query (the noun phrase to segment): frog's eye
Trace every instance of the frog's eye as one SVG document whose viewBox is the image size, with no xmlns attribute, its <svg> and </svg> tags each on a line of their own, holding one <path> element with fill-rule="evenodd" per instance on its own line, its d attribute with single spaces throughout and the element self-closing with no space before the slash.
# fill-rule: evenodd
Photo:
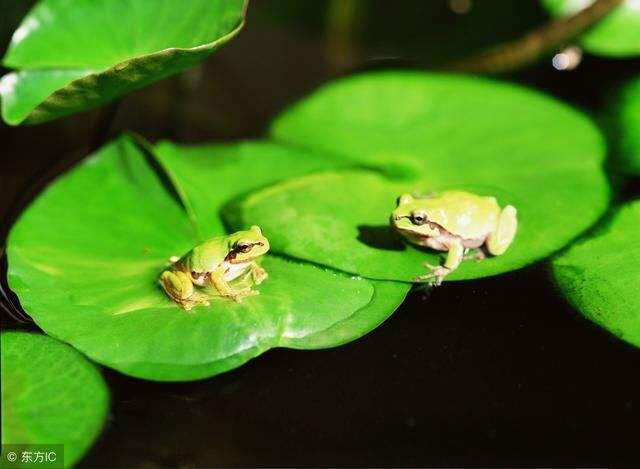
<svg viewBox="0 0 640 469">
<path fill-rule="evenodd" d="M 410 221 L 415 225 L 422 225 L 427 222 L 427 217 L 425 213 L 423 212 L 413 212 L 410 217 Z"/>
<path fill-rule="evenodd" d="M 236 249 L 238 252 L 245 253 L 246 253 L 250 251 L 253 245 L 254 244 L 248 243 L 239 243 L 236 245 Z"/>
</svg>

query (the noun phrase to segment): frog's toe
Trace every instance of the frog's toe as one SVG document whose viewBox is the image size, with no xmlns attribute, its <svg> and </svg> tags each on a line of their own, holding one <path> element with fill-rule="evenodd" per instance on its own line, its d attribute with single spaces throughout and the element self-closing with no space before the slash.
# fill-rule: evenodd
<svg viewBox="0 0 640 469">
<path fill-rule="evenodd" d="M 427 274 L 419 276 L 414 279 L 415 282 L 424 283 L 430 283 L 433 285 L 437 286 L 441 285 L 443 280 L 445 276 L 449 274 L 452 270 L 444 266 L 435 266 L 427 263 L 423 264 L 432 271 Z"/>
<path fill-rule="evenodd" d="M 435 286 L 439 286 L 442 282 L 442 278 L 439 277 L 433 274 L 425 274 L 414 278 L 414 282 L 417 283 L 427 284 Z"/>
<path fill-rule="evenodd" d="M 265 281 L 268 277 L 268 276 L 267 272 L 263 269 L 262 268 L 258 268 L 258 269 L 252 271 L 252 278 L 255 284 L 258 285 Z"/>
<path fill-rule="evenodd" d="M 251 289 L 252 288 L 246 288 L 244 289 L 243 289 L 231 292 L 227 297 L 231 299 L 236 302 L 240 303 L 245 297 L 254 296 L 259 294 L 259 291 Z"/>
</svg>

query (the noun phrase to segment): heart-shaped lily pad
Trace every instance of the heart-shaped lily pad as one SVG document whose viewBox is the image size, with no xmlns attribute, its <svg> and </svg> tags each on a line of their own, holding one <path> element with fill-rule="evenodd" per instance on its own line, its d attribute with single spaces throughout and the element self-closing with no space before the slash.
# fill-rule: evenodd
<svg viewBox="0 0 640 469">
<path fill-rule="evenodd" d="M 575 308 L 591 320 L 627 342 L 640 347 L 640 297 L 638 290 L 640 283 L 640 200 L 622 206 L 614 215 L 594 236 L 577 243 L 553 261 L 553 269 L 554 275 L 561 289 Z"/>
<path fill-rule="evenodd" d="M 286 146 L 268 141 L 248 141 L 230 144 L 179 145 L 167 141 L 163 141 L 154 146 L 152 150 L 177 187 L 192 219 L 202 231 L 201 235 L 203 239 L 225 232 L 219 211 L 229 200 L 249 192 L 290 177 L 341 166 L 345 164 L 325 155 L 315 154 L 298 148 Z"/>
<path fill-rule="evenodd" d="M 46 447 L 56 453 L 57 467 L 70 467 L 84 454 L 98 434 L 106 417 L 108 405 L 108 390 L 98 370 L 73 348 L 47 336 L 25 332 L 5 331 L 0 335 L 2 378 L 2 445 L 20 445 L 20 451 L 44 451 L 44 447 L 32 445 L 61 445 Z M 3 447 L 3 462 L 9 451 L 20 452 L 8 446 Z M 21 460 L 10 467 L 22 467 Z M 33 467 L 33 463 L 23 467 Z"/>
<path fill-rule="evenodd" d="M 615 100 L 614 108 L 611 116 L 615 122 L 616 130 L 617 143 L 619 150 L 619 155 L 623 167 L 630 173 L 640 174 L 640 76 L 623 86 Z"/>
<path fill-rule="evenodd" d="M 24 19 L 14 34 L 3 62 L 5 66 L 18 70 L 3 77 L 0 83 L 3 119 L 10 124 L 34 124 L 102 105 L 120 96 L 197 64 L 236 34 L 242 27 L 246 5 L 246 0 L 192 0 L 187 7 L 170 0 L 40 0 Z"/>
<path fill-rule="evenodd" d="M 399 172 L 414 178 L 394 179 L 363 171 L 331 172 L 290 180 L 255 193 L 229 208 L 229 219 L 236 227 L 256 222 L 273 232 L 272 247 L 278 252 L 370 278 L 408 281 L 425 272 L 422 261 L 438 262 L 436 255 L 404 246 L 394 239 L 387 222 L 398 195 L 404 192 L 427 192 L 457 189 L 496 197 L 501 205 L 512 204 L 518 209 L 520 226 L 514 243 L 503 256 L 465 264 L 449 278 L 466 279 L 501 273 L 527 265 L 558 250 L 591 225 L 606 209 L 610 189 L 601 168 L 605 147 L 601 134 L 586 117 L 553 99 L 516 86 L 479 79 L 410 72 L 384 72 L 353 77 L 330 84 L 284 113 L 273 125 L 273 134 L 280 139 L 387 169 L 407 168 Z"/>
<path fill-rule="evenodd" d="M 267 141 L 248 141 L 231 144 L 178 145 L 167 141 L 156 144 L 153 151 L 164 168 L 171 177 L 200 233 L 202 239 L 224 232 L 221 210 L 224 206 L 236 201 L 245 194 L 281 180 L 322 170 L 344 166 L 350 163 L 329 156 L 312 153 L 296 147 L 285 146 Z M 354 340 L 372 330 L 388 317 L 400 304 L 408 290 L 407 286 L 392 282 L 374 281 L 375 291 L 373 298 L 366 308 L 359 309 L 355 314 L 326 330 L 297 339 L 288 338 L 284 346 L 296 348 L 319 348 L 330 347 Z M 212 190 L 212 181 L 216 181 L 214 190 Z"/>
<path fill-rule="evenodd" d="M 605 56 L 622 57 L 640 55 L 640 7 L 637 0 L 623 0 L 622 4 L 580 36 L 579 41 L 582 46 L 591 53 Z M 554 15 L 559 16 L 572 15 L 591 5 L 596 0 L 541 0 L 543 5 Z"/>
<path fill-rule="evenodd" d="M 323 332 L 357 313 L 371 318 L 365 323 L 352 325 L 347 333 L 354 339 L 367 332 L 392 313 L 407 292 L 406 286 L 397 284 L 384 285 L 392 292 L 381 303 L 374 294 L 376 283 L 317 267 L 269 256 L 262 262 L 270 277 L 257 288 L 261 294 L 238 303 L 221 299 L 212 301 L 210 306 L 197 306 L 188 314 L 167 298 L 156 281 L 172 255 L 181 255 L 200 241 L 199 234 L 220 235 L 208 232 L 216 223 L 195 226 L 202 217 L 197 210 L 207 204 L 188 203 L 190 185 L 181 182 L 176 186 L 193 215 L 190 219 L 175 193 L 172 183 L 173 173 L 166 177 L 151 156 L 142 152 L 130 138 L 124 137 L 107 146 L 49 187 L 22 216 L 11 232 L 8 247 L 10 286 L 18 295 L 24 308 L 45 331 L 73 345 L 95 360 L 134 376 L 159 380 L 187 380 L 210 376 L 238 366 L 269 348 L 281 345 L 304 348 L 304 339 Z M 205 191 L 196 194 L 205 200 L 211 192 L 214 207 L 219 193 L 231 193 L 235 187 L 224 185 L 214 172 Z M 328 346 L 343 342 L 342 336 L 326 334 L 313 342 Z"/>
</svg>

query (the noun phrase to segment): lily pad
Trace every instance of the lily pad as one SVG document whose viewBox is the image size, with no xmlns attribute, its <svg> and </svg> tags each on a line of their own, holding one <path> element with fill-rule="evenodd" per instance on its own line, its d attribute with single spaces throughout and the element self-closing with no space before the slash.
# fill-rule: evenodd
<svg viewBox="0 0 640 469">
<path fill-rule="evenodd" d="M 625 205 L 616 212 L 611 220 L 593 236 L 577 243 L 553 260 L 553 270 L 555 278 L 560 288 L 574 307 L 589 319 L 624 340 L 640 348 L 640 296 L 637 291 L 640 284 L 640 239 L 637 234 L 640 223 L 640 200 Z"/>
<path fill-rule="evenodd" d="M 203 239 L 225 232 L 220 213 L 221 208 L 232 199 L 259 188 L 293 176 L 303 175 L 315 171 L 344 166 L 344 163 L 327 156 L 267 141 L 247 141 L 229 144 L 181 145 L 166 141 L 155 144 L 152 150 L 178 189 L 190 215 L 198 228 L 202 230 L 199 236 Z"/>
<path fill-rule="evenodd" d="M 584 48 L 593 54 L 616 57 L 627 57 L 640 55 L 640 7 L 637 0 L 624 0 L 622 4 L 580 36 L 579 41 Z M 596 0 L 541 0 L 543 5 L 555 16 L 573 15 L 591 5 Z"/>
<path fill-rule="evenodd" d="M 179 145 L 168 141 L 163 141 L 154 146 L 153 151 L 164 168 L 171 177 L 200 233 L 202 239 L 224 232 L 225 228 L 221 214 L 223 207 L 232 205 L 245 194 L 273 183 L 292 177 L 343 166 L 349 166 L 349 162 L 340 161 L 330 156 L 309 152 L 299 148 L 286 146 L 268 141 L 247 141 L 230 144 Z M 393 282 L 371 281 L 375 288 L 374 296 L 368 305 L 344 320 L 323 331 L 307 335 L 302 338 L 284 338 L 280 345 L 300 349 L 333 347 L 354 340 L 376 328 L 401 304 L 408 290 L 408 286 Z M 211 181 L 216 181 L 215 190 L 211 190 Z"/>
<path fill-rule="evenodd" d="M 510 172 L 592 172 L 601 166 L 605 150 L 604 140 L 595 126 L 588 118 L 569 106 L 542 93 L 517 85 L 478 77 L 413 71 L 382 71 L 351 76 L 326 85 L 284 111 L 272 124 L 270 133 L 274 139 L 326 154 L 339 155 L 347 159 L 392 169 L 391 174 L 399 173 L 439 184 L 452 177 L 483 181 L 486 176 L 494 180 L 503 179 L 502 165 Z"/>
<path fill-rule="evenodd" d="M 171 255 L 181 255 L 200 241 L 199 233 L 208 232 L 212 225 L 196 226 L 199 213 L 190 219 L 182 204 L 198 209 L 207 205 L 192 204 L 179 200 L 169 177 L 165 177 L 152 156 L 141 151 L 130 138 L 124 137 L 104 148 L 48 188 L 21 217 L 10 233 L 8 249 L 10 287 L 17 293 L 24 308 L 48 334 L 70 343 L 96 361 L 131 375 L 154 380 L 185 380 L 203 378 L 234 368 L 272 347 L 291 344 L 302 348 L 304 338 L 326 330 L 356 313 L 389 316 L 408 290 L 405 285 L 390 285 L 395 299 L 393 308 L 381 311 L 374 296 L 375 282 L 310 265 L 267 256 L 263 263 L 270 276 L 259 288 L 261 294 L 238 303 L 220 299 L 186 313 L 167 298 L 156 281 Z M 349 330 L 355 339 L 375 326 L 377 321 L 370 321 L 364 326 L 357 324 Z M 207 192 L 197 194 L 202 198 L 217 193 L 214 174 Z M 333 345 L 334 337 L 327 337 L 327 346 Z"/>
<path fill-rule="evenodd" d="M 496 274 L 519 268 L 553 254 L 594 223 L 607 207 L 610 189 L 601 168 L 605 151 L 604 140 L 593 124 L 580 113 L 546 96 L 516 86 L 481 79 L 411 72 L 384 72 L 351 77 L 325 87 L 284 113 L 274 124 L 271 131 L 276 138 L 381 168 L 382 174 L 363 171 L 330 172 L 293 179 L 256 192 L 228 210 L 228 220 L 237 227 L 256 222 L 272 233 L 272 248 L 277 252 L 374 279 L 408 281 L 425 272 L 422 262 L 438 263 L 438 255 L 399 244 L 387 226 L 397 196 L 404 192 L 427 192 L 455 189 L 495 196 L 501 205 L 512 204 L 518 209 L 520 226 L 514 243 L 503 256 L 465 264 L 449 278 L 466 279 Z"/>
<path fill-rule="evenodd" d="M 617 143 L 619 146 L 619 156 L 622 161 L 622 166 L 630 173 L 640 174 L 640 76 L 625 85 L 615 100 L 615 107 L 613 111 L 613 118 L 616 124 L 617 130 Z"/>
<path fill-rule="evenodd" d="M 45 335 L 12 331 L 5 331 L 0 335 L 2 375 L 2 445 L 19 445 L 23 451 L 42 451 L 41 446 L 33 449 L 32 445 L 63 445 L 64 454 L 56 453 L 57 461 L 64 459 L 64 467 L 70 467 L 85 453 L 99 433 L 106 416 L 109 398 L 107 388 L 98 370 L 73 348 Z M 59 447 L 50 447 L 55 451 Z"/>
<path fill-rule="evenodd" d="M 246 5 L 246 0 L 193 0 L 186 9 L 169 0 L 40 0 L 26 16 L 14 34 L 3 61 L 4 66 L 18 70 L 3 77 L 0 83 L 3 119 L 10 124 L 35 124 L 102 105 L 120 96 L 195 65 L 238 33 L 243 24 Z"/>
</svg>

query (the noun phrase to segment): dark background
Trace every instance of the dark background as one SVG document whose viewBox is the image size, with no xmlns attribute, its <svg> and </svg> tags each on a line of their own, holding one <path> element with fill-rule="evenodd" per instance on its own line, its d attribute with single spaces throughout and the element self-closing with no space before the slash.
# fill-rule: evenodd
<svg viewBox="0 0 640 469">
<path fill-rule="evenodd" d="M 142 381 L 103 368 L 112 393 L 112 407 L 104 431 L 80 467 L 327 466 L 378 466 L 401 465 L 436 466 L 639 466 L 640 382 L 640 352 L 583 319 L 554 289 L 544 262 L 525 269 L 488 279 L 448 283 L 426 295 L 415 292 L 385 324 L 364 338 L 340 348 L 320 351 L 272 350 L 238 369 L 210 379 L 191 383 L 165 384 Z M 343 25 L 331 14 L 342 0 L 253 0 L 244 32 L 201 66 L 124 98 L 111 120 L 103 109 L 33 127 L 11 128 L 0 123 L 0 236 L 3 240 L 15 217 L 48 181 L 86 155 L 96 141 L 130 128 L 151 140 L 170 139 L 185 142 L 261 137 L 271 118 L 284 107 L 330 79 L 364 69 L 387 67 L 429 68 L 520 35 L 548 19 L 535 0 L 475 0 L 467 14 L 455 14 L 447 0 L 359 1 L 352 19 Z M 542 89 L 598 117 L 616 84 L 640 71 L 640 60 L 610 60 L 586 55 L 576 71 L 554 71 L 549 58 L 505 78 Z M 0 49 L 4 50 L 11 33 L 32 2 L 3 0 L 0 22 Z M 3 328 L 36 328 L 18 322 L 3 313 Z M 638 195 L 638 185 L 629 184 L 617 201 Z"/>
</svg>

